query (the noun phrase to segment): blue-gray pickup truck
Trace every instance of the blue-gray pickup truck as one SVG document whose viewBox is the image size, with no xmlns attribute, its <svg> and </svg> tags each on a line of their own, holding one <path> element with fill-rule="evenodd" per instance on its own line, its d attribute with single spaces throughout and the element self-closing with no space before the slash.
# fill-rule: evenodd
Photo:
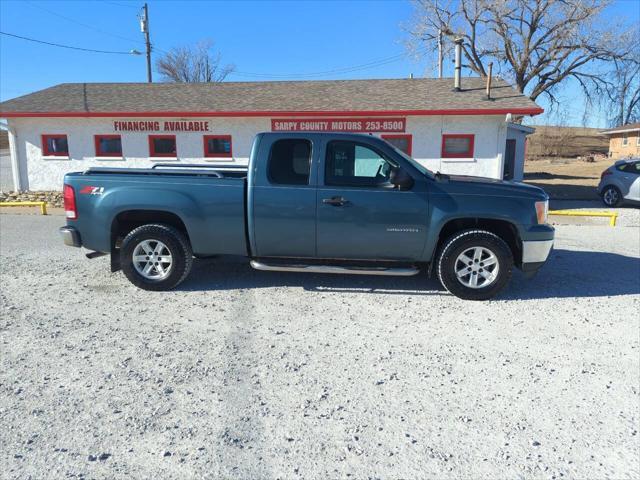
<svg viewBox="0 0 640 480">
<path fill-rule="evenodd" d="M 518 183 L 434 173 L 382 139 L 367 134 L 297 133 L 260 133 L 254 140 L 247 168 L 210 165 L 160 164 L 148 169 L 93 168 L 64 176 L 64 197 L 67 225 L 60 228 L 65 244 L 90 249 L 89 257 L 111 254 L 111 271 L 121 270 L 134 285 L 147 290 L 166 290 L 175 287 L 188 276 L 194 258 L 238 254 L 248 258 L 252 267 L 262 270 L 380 275 L 436 274 L 444 287 L 459 298 L 478 300 L 491 298 L 507 285 L 514 265 L 531 276 L 545 263 L 553 244 L 554 228 L 547 224 L 548 197 L 542 189 Z"/>
</svg>

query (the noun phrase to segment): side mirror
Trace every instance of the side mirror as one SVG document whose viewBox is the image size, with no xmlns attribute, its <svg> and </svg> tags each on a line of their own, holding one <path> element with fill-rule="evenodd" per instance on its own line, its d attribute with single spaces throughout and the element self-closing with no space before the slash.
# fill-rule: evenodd
<svg viewBox="0 0 640 480">
<path fill-rule="evenodd" d="M 391 171 L 390 176 L 390 182 L 396 187 L 400 190 L 409 190 L 414 186 L 414 181 L 412 177 L 404 170 L 400 166 Z"/>
</svg>

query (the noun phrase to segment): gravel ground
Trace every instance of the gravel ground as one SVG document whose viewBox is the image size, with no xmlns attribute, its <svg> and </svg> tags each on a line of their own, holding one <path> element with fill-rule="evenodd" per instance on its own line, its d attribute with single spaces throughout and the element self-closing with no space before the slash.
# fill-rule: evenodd
<svg viewBox="0 0 640 480">
<path fill-rule="evenodd" d="M 359 478 L 509 479 L 528 478 L 639 478 L 640 368 L 640 228 L 558 226 L 556 251 L 537 277 L 528 281 L 516 274 L 508 290 L 496 302 L 463 302 L 441 291 L 436 283 L 423 277 L 399 278 L 286 274 L 252 271 L 246 263 L 225 259 L 197 261 L 191 276 L 177 292 L 157 293 L 138 291 L 119 274 L 108 273 L 108 256 L 88 261 L 80 250 L 62 246 L 55 231 L 62 218 L 0 214 L 0 346 L 0 476 L 4 478 Z"/>
</svg>

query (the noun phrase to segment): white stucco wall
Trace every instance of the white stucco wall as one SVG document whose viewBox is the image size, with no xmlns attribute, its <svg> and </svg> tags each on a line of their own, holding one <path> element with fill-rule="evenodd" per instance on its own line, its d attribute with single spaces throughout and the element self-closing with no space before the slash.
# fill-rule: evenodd
<svg viewBox="0 0 640 480">
<path fill-rule="evenodd" d="M 271 119 L 267 117 L 250 118 L 54 118 L 11 118 L 8 123 L 15 133 L 15 151 L 22 171 L 21 180 L 23 190 L 61 190 L 64 173 L 96 166 L 133 167 L 148 167 L 154 163 L 172 161 L 165 158 L 149 159 L 148 134 L 176 134 L 177 158 L 175 162 L 193 163 L 204 162 L 234 163 L 240 165 L 247 163 L 254 135 L 259 132 L 271 130 Z M 412 135 L 412 156 L 432 170 L 446 173 L 501 178 L 503 157 L 507 129 L 504 115 L 488 116 L 408 116 L 405 133 Z M 210 132 L 114 132 L 114 120 L 167 121 L 209 121 Z M 462 134 L 475 134 L 473 159 L 441 159 L 442 134 Z M 212 159 L 203 157 L 203 134 L 223 134 L 232 136 L 233 158 Z M 94 134 L 121 134 L 124 158 L 115 160 L 95 157 Z M 69 159 L 43 157 L 41 147 L 41 134 L 67 134 L 69 153 Z"/>
</svg>

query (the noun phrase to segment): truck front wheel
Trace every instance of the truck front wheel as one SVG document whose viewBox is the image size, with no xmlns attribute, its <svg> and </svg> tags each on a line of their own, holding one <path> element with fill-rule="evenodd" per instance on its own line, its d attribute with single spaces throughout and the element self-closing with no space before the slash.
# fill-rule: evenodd
<svg viewBox="0 0 640 480">
<path fill-rule="evenodd" d="M 460 298 L 470 300 L 485 300 L 491 298 L 501 291 L 511 278 L 513 263 L 513 255 L 508 245 L 498 236 L 490 232 L 482 230 L 465 230 L 455 234 L 446 241 L 437 260 L 437 266 L 438 276 L 443 286 L 451 293 Z"/>
<path fill-rule="evenodd" d="M 136 286 L 143 289 L 157 291 L 170 290 L 182 282 L 187 276 L 191 268 L 193 255 L 189 242 L 181 232 L 173 227 L 161 224 L 147 224 L 134 229 L 124 238 L 120 251 L 120 262 L 125 276 Z"/>
</svg>

